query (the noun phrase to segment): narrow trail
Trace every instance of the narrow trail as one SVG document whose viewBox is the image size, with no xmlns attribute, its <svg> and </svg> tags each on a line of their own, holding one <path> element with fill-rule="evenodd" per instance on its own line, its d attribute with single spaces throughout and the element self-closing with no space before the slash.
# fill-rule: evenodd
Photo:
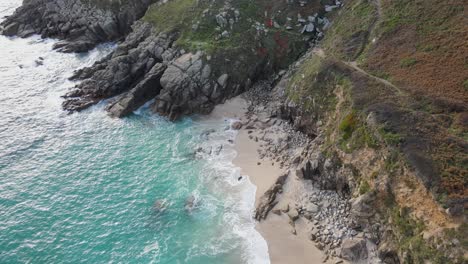
<svg viewBox="0 0 468 264">
<path fill-rule="evenodd" d="M 341 62 L 352 68 L 357 71 L 381 83 L 394 89 L 397 93 L 401 95 L 405 93 L 398 87 L 387 80 L 384 79 L 376 76 L 359 67 L 357 63 L 357 61 L 350 61 L 338 60 Z M 326 55 L 325 51 L 321 48 L 314 48 L 312 52 L 321 58 L 325 58 L 327 56 Z"/>
<path fill-rule="evenodd" d="M 359 67 L 356 61 L 346 62 L 347 61 L 342 61 L 342 62 L 363 74 L 379 82 L 396 90 L 399 95 L 403 94 L 403 91 L 398 87 L 387 80 L 381 78 L 371 74 L 363 69 Z"/>
<path fill-rule="evenodd" d="M 392 83 L 387 80 L 384 79 L 376 76 L 359 67 L 357 62 L 356 60 L 350 61 L 339 60 L 343 63 L 355 70 L 381 83 L 394 89 L 397 93 L 401 95 L 405 93 L 398 87 Z M 381 18 L 383 12 L 382 9 L 382 5 L 381 0 L 375 0 L 374 2 L 376 6 L 377 10 L 377 16 L 374 22 L 370 25 L 368 30 L 369 32 L 369 37 L 370 37 L 378 22 Z M 316 55 L 322 58 L 324 58 L 327 56 L 324 50 L 321 48 L 315 47 L 312 52 Z"/>
</svg>

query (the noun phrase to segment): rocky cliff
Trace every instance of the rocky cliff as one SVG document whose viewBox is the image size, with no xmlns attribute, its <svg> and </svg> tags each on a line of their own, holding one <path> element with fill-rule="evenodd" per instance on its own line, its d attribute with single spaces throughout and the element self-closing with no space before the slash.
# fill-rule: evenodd
<svg viewBox="0 0 468 264">
<path fill-rule="evenodd" d="M 59 38 L 63 40 L 55 45 L 55 48 L 63 52 L 82 52 L 90 50 L 100 43 L 118 40 L 127 35 L 130 31 L 132 23 L 143 16 L 148 6 L 154 1 L 150 0 L 120 1 L 112 0 L 92 1 L 88 0 L 24 0 L 23 5 L 19 8 L 1 24 L 0 29 L 1 34 L 8 36 L 16 35 L 22 37 L 27 37 L 34 34 L 39 34 L 43 37 Z"/>
<path fill-rule="evenodd" d="M 325 15 L 328 9 L 338 8 L 340 4 L 330 6 L 312 2 L 308 3 L 280 2 L 272 4 L 267 1 L 209 1 L 175 0 L 153 4 L 142 19 L 133 25 L 133 30 L 112 55 L 90 68 L 78 71 L 73 78 L 85 80 L 66 96 L 65 109 L 71 111 L 79 111 L 103 99 L 115 96 L 108 109 L 112 115 L 120 117 L 128 114 L 149 100 L 155 99 L 151 109 L 174 120 L 183 115 L 194 113 L 209 113 L 217 103 L 246 91 L 254 83 L 284 69 L 318 40 L 323 37 L 323 31 L 330 25 Z"/>
</svg>

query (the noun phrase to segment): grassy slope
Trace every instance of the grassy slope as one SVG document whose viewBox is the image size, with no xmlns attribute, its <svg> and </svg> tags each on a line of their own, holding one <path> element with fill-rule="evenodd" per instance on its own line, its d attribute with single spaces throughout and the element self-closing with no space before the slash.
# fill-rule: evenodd
<svg viewBox="0 0 468 264">
<path fill-rule="evenodd" d="M 405 263 L 422 263 L 426 260 L 430 260 L 434 263 L 461 263 L 460 249 L 452 246 L 450 242 L 455 233 L 465 250 L 467 245 L 466 236 L 457 232 L 466 230 L 466 224 L 454 229 L 444 225 L 451 221 L 440 210 L 429 194 L 424 197 L 414 197 L 426 192 L 417 175 L 408 161 L 403 147 L 408 138 L 402 131 L 410 135 L 425 136 L 407 128 L 400 128 L 393 123 L 405 122 L 405 116 L 414 117 L 412 111 L 405 108 L 414 102 L 411 97 L 402 96 L 397 92 L 366 76 L 357 72 L 340 61 L 328 58 L 322 59 L 314 55 L 305 61 L 291 78 L 287 90 L 288 97 L 303 108 L 304 115 L 323 122 L 322 130 L 326 140 L 321 149 L 327 156 L 338 156 L 348 161 L 344 166 L 351 166 L 357 171 L 355 180 L 356 184 L 354 195 L 363 194 L 375 190 L 379 193 L 378 210 L 387 220 L 393 231 L 393 245 L 404 258 Z M 445 233 L 437 234 L 437 240 L 427 241 L 422 238 L 423 233 L 432 231 L 435 226 L 445 228 Z M 384 112 L 384 117 L 388 116 L 390 120 L 377 116 L 377 122 L 370 121 L 369 113 Z M 416 194 L 398 198 L 401 188 Z M 387 182 L 391 185 L 390 190 L 382 189 L 381 182 Z M 428 116 L 415 116 L 424 122 L 428 122 Z M 444 254 L 454 252 L 455 258 L 450 259 Z M 415 217 L 416 213 L 428 214 L 420 218 Z M 446 248 L 446 251 L 437 250 L 436 245 Z M 413 119 L 410 125 L 417 125 Z M 366 160 L 370 156 L 376 159 Z"/>
<path fill-rule="evenodd" d="M 466 151 L 467 129 L 466 97 L 468 93 L 463 86 L 468 77 L 466 59 L 459 54 L 468 54 L 467 48 L 466 19 L 460 18 L 461 1 L 382 1 L 382 9 L 378 10 L 375 0 L 350 0 L 336 17 L 322 44 L 328 57 L 321 59 L 316 56 L 306 60 L 291 79 L 287 92 L 290 99 L 302 106 L 303 110 L 313 118 L 326 120 L 324 128 L 326 139 L 324 146 L 325 153 L 338 152 L 356 156 L 370 151 L 385 156 L 385 164 L 373 172 L 364 171 L 359 175 L 357 193 L 364 193 L 375 188 L 375 182 L 383 175 L 387 175 L 395 188 L 403 188 L 416 191 L 416 184 L 423 183 L 423 190 L 428 189 L 438 204 L 433 209 L 461 204 L 468 196 L 468 155 Z M 425 241 L 420 235 L 432 228 L 414 217 L 418 210 L 431 215 L 424 207 L 408 201 L 393 198 L 391 202 L 382 203 L 382 209 L 394 227 L 396 244 L 401 253 L 406 252 L 406 263 L 422 263 L 424 259 L 438 263 L 448 263 L 457 259 L 453 257 L 450 261 L 443 255 L 457 247 L 449 245 L 446 251 L 434 249 L 434 244 L 445 245 L 442 241 Z M 357 60 L 360 66 L 375 76 L 387 79 L 401 87 L 400 91 L 360 74 L 342 62 Z M 440 235 L 444 241 L 461 231 L 461 247 L 467 250 L 466 223 L 455 231 L 447 227 L 447 236 Z M 369 113 L 375 113 L 377 124 L 368 121 Z M 429 195 L 421 202 L 430 204 L 433 198 Z M 415 206 L 402 213 L 401 208 Z"/>
<path fill-rule="evenodd" d="M 406 99 L 401 106 L 413 114 L 416 123 L 407 125 L 403 124 L 393 124 L 393 129 L 405 136 L 414 136 L 414 131 L 426 138 L 431 149 L 426 149 L 420 154 L 433 161 L 438 175 L 433 175 L 440 185 L 435 187 L 440 199 L 455 198 L 466 198 L 468 194 L 468 178 L 468 156 L 463 146 L 468 139 L 467 111 L 466 107 L 468 92 L 463 88 L 464 78 L 468 78 L 468 68 L 465 59 L 457 53 L 468 54 L 467 32 L 462 36 L 467 27 L 463 26 L 464 20 L 459 16 L 462 9 L 461 1 L 399 1 L 383 1 L 381 14 L 378 18 L 375 4 L 366 0 L 356 0 L 350 2 L 336 22 L 336 27 L 330 31 L 324 42 L 324 46 L 328 53 L 338 58 L 348 60 L 353 57 L 359 59 L 361 65 L 367 69 L 371 74 L 391 80 L 404 90 Z M 372 29 L 367 39 L 359 39 L 363 41 L 358 45 L 354 36 L 366 28 Z M 351 46 L 360 46 L 353 51 L 362 50 L 360 54 L 354 53 L 348 54 L 344 51 Z M 364 16 L 357 16 L 352 20 L 348 19 L 357 11 Z M 443 46 L 449 39 L 450 45 Z M 427 48 L 438 46 L 437 50 Z M 373 38 L 377 41 L 368 41 Z"/>
<path fill-rule="evenodd" d="M 466 57 L 468 53 L 468 21 L 466 14 L 468 4 L 462 0 L 449 0 L 445 1 L 429 0 L 418 0 L 412 1 L 398 0 L 382 2 L 382 17 L 376 30 L 377 40 L 375 45 L 370 46 L 362 64 L 372 71 L 385 72 L 391 77 L 393 81 L 417 93 L 423 93 L 435 97 L 441 97 L 463 103 L 468 103 L 468 66 Z"/>
</svg>

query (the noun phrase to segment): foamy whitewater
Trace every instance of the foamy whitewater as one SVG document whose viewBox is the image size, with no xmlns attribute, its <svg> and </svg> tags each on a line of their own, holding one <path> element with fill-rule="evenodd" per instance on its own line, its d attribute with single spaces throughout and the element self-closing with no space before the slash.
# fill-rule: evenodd
<svg viewBox="0 0 468 264">
<path fill-rule="evenodd" d="M 83 112 L 69 115 L 61 110 L 62 96 L 75 85 L 66 79 L 77 69 L 90 65 L 110 52 L 116 45 L 110 44 L 103 45 L 86 54 L 63 54 L 52 51 L 54 40 L 43 40 L 36 36 L 26 39 L 0 37 L 0 224 L 0 263 L 232 263 L 269 263 L 267 244 L 256 230 L 252 216 L 256 189 L 232 162 L 236 154 L 231 143 L 237 133 L 229 129 L 230 119 L 220 120 L 192 117 L 174 123 L 151 113 L 145 105 L 128 118 L 114 119 L 107 116 L 103 102 Z M 2 0 L 0 4 L 0 17 L 10 14 L 21 4 L 21 0 Z"/>
</svg>

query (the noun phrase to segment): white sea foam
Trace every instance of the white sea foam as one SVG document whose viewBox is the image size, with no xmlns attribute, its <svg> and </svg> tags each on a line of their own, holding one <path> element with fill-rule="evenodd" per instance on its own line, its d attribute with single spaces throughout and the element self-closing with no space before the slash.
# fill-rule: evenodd
<svg viewBox="0 0 468 264">
<path fill-rule="evenodd" d="M 237 120 L 228 119 L 224 121 L 224 127 L 229 129 L 221 129 L 218 121 L 215 129 L 209 120 L 201 124 L 205 131 L 213 131 L 206 136 L 207 133 L 202 133 L 206 138 L 198 145 L 203 149 L 196 154 L 201 158 L 207 161 L 207 165 L 204 169 L 204 173 L 200 182 L 204 183 L 216 194 L 222 199 L 225 206 L 225 211 L 223 215 L 223 220 L 225 224 L 223 227 L 224 235 L 223 239 L 229 241 L 233 239 L 238 241 L 242 250 L 241 260 L 245 263 L 258 264 L 265 264 L 270 263 L 267 244 L 263 237 L 259 234 L 255 228 L 255 221 L 253 218 L 253 214 L 255 203 L 256 186 L 250 182 L 249 177 L 241 177 L 240 168 L 234 165 L 233 161 L 237 154 L 232 143 L 238 132 L 231 129 L 231 124 Z M 219 247 L 225 246 L 222 243 L 214 246 Z"/>
</svg>

